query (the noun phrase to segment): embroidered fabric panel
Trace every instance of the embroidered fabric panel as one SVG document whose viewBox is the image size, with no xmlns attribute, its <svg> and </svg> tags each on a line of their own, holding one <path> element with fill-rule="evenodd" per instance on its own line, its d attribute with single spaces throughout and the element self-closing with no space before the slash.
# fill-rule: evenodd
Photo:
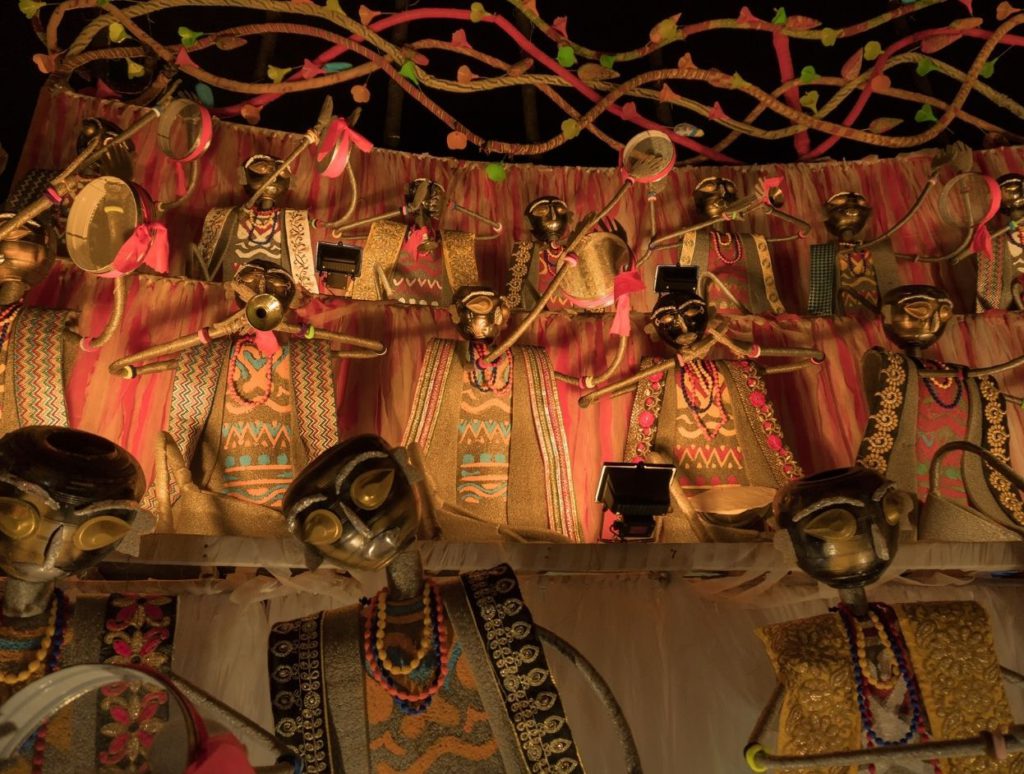
<svg viewBox="0 0 1024 774">
<path fill-rule="evenodd" d="M 473 512 L 490 521 L 507 523 L 507 502 L 512 425 L 512 393 L 513 363 L 511 356 L 498 363 L 494 370 L 494 389 L 483 390 L 474 382 L 482 376 L 477 367 L 469 363 L 463 370 L 462 389 L 458 427 L 458 476 L 456 486 L 458 501 L 472 507 Z"/>
<path fill-rule="evenodd" d="M 880 303 L 880 294 L 872 257 L 869 251 L 840 250 L 838 254 L 838 280 L 839 290 L 848 290 L 877 310 Z M 843 306 L 854 303 L 847 295 L 840 300 Z"/>
<path fill-rule="evenodd" d="M 648 460 L 655 440 L 656 429 L 658 425 L 664 397 L 665 386 L 671 375 L 665 372 L 660 372 L 649 377 L 638 384 L 635 393 L 623 454 L 623 458 L 635 463 Z M 646 358 L 641 361 L 640 370 L 653 366 L 658 360 L 651 358 Z"/>
<path fill-rule="evenodd" d="M 857 462 L 883 476 L 887 475 L 890 459 L 899 429 L 908 380 L 908 370 L 906 360 L 902 355 L 880 351 L 875 352 L 885 362 L 879 373 L 880 388 L 868 396 L 871 412 L 857 456 Z"/>
<path fill-rule="evenodd" d="M 724 377 L 715 362 L 710 360 L 694 360 L 677 367 L 674 387 L 676 391 L 676 447 L 672 450 L 680 486 L 685 490 L 697 490 L 718 485 L 744 485 L 748 483 L 744 468 L 743 450 L 740 446 L 732 398 Z"/>
<path fill-rule="evenodd" d="M 141 681 L 133 681 L 106 686 L 99 691 L 97 715 L 97 767 L 100 774 L 112 774 L 116 772 L 143 772 L 149 770 L 149 755 L 156 735 L 166 725 L 169 715 L 169 694 Z M 111 595 L 108 600 L 104 635 L 100 653 L 101 663 L 140 666 L 164 673 L 170 672 L 176 612 L 176 598 L 169 596 Z"/>
<path fill-rule="evenodd" d="M 438 241 L 433 248 L 425 248 L 421 245 L 413 249 L 404 246 L 393 265 L 389 278 L 395 293 L 395 299 L 401 303 L 437 306 L 444 302 L 444 267 L 440 243 Z"/>
<path fill-rule="evenodd" d="M 14 386 L 19 422 L 22 426 L 35 425 L 68 426 L 69 422 L 64 388 L 63 373 L 64 366 L 63 345 L 69 312 L 30 307 L 21 309 L 13 324 Z"/>
<path fill-rule="evenodd" d="M 1009 434 L 1006 401 L 993 377 L 983 377 L 977 380 L 982 401 L 982 443 L 985 448 L 1008 465 L 1010 464 L 1009 449 Z M 1009 518 L 1019 525 L 1024 526 L 1024 495 L 1004 476 L 986 463 L 984 467 L 989 488 Z"/>
<path fill-rule="evenodd" d="M 2 412 L 6 388 L 6 374 L 11 346 L 10 341 L 14 322 L 21 309 L 21 304 L 13 304 L 0 308 L 0 412 Z"/>
<path fill-rule="evenodd" d="M 918 396 L 918 405 L 916 430 L 916 476 L 918 497 L 924 502 L 929 490 L 929 468 L 936 451 L 947 442 L 967 439 L 969 408 L 965 385 L 960 377 L 952 375 L 947 379 L 922 378 Z M 953 452 L 945 455 L 941 463 L 939 483 L 939 493 L 945 498 L 967 506 L 967 498 L 962 469 L 963 452 Z M 925 363 L 928 368 L 941 364 Z"/>
<path fill-rule="evenodd" d="M 294 405 L 298 415 L 298 426 L 301 442 L 305 445 L 308 459 L 313 459 L 339 442 L 338 417 L 335 394 L 335 364 L 329 343 L 315 340 L 295 339 L 289 344 L 290 367 L 292 371 L 292 387 L 294 391 Z"/>
<path fill-rule="evenodd" d="M 743 307 L 750 309 L 751 299 L 747 268 L 747 261 L 756 260 L 751 239 L 747 236 L 709 230 L 708 241 L 707 271 L 717 277 L 726 287 Z M 721 314 L 737 314 L 742 312 L 722 291 L 716 282 L 708 286 L 708 302 L 716 307 Z"/>
<path fill-rule="evenodd" d="M 421 444 L 425 451 L 429 446 L 435 424 L 443 398 L 448 375 L 455 352 L 455 342 L 447 339 L 433 339 L 428 346 L 424 359 L 424 364 L 417 381 L 414 393 L 415 401 L 410 418 L 403 436 L 402 444 L 407 445 L 413 442 Z"/>
<path fill-rule="evenodd" d="M 279 623 L 272 627 L 268 645 L 272 708 L 275 723 L 274 732 L 279 739 L 301 757 L 307 774 L 322 774 L 332 771 L 326 725 L 327 711 L 321 649 L 322 613 L 306 618 Z"/>
<path fill-rule="evenodd" d="M 292 392 L 289 344 L 285 343 L 277 353 L 266 355 L 260 352 L 253 337 L 246 336 L 235 339 L 226 373 L 227 385 L 221 433 L 221 446 L 216 467 L 221 476 L 211 478 L 211 487 L 215 491 L 269 507 L 278 507 L 294 476 L 294 456 L 292 432 Z"/>
<path fill-rule="evenodd" d="M 529 771 L 562 774 L 583 770 L 557 689 L 551 675 L 543 649 L 534 629 L 532 617 L 521 596 L 515 575 L 507 564 L 494 568 L 461 576 L 477 627 L 506 705 L 509 720 L 518 733 L 517 741 Z"/>
<path fill-rule="evenodd" d="M 723 361 L 723 366 L 730 374 L 737 391 L 733 397 L 735 404 L 745 415 L 745 422 L 757 444 L 762 457 L 768 468 L 768 473 L 777 485 L 803 477 L 803 472 L 793 453 L 786 443 L 774 406 L 767 393 L 767 387 L 760 367 L 750 360 Z"/>
<path fill-rule="evenodd" d="M 283 213 L 276 209 L 263 212 L 254 209 L 248 212 L 239 210 L 234 240 L 228 244 L 226 250 L 230 259 L 226 268 L 230 277 L 234 272 L 234 264 L 243 264 L 258 259 L 268 260 L 284 268 L 288 268 L 284 260 L 282 236 L 283 232 Z"/>
<path fill-rule="evenodd" d="M 536 251 L 537 271 L 537 291 L 542 296 L 558 271 L 558 262 L 562 252 L 554 253 L 546 247 Z M 546 305 L 548 311 L 578 310 L 578 306 L 573 301 L 565 292 L 566 283 L 564 281 Z"/>
<path fill-rule="evenodd" d="M 834 242 L 812 245 L 810 249 L 810 263 L 809 292 L 807 308 L 807 314 L 813 316 L 832 316 L 835 311 L 836 279 L 838 245 Z"/>
</svg>

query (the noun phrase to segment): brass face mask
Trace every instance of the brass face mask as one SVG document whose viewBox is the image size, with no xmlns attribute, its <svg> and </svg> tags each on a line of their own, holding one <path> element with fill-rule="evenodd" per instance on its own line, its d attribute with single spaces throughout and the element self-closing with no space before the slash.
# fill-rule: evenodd
<svg viewBox="0 0 1024 774">
<path fill-rule="evenodd" d="M 652 310 L 650 320 L 660 339 L 676 351 L 680 351 L 700 341 L 706 333 L 709 317 L 706 302 L 699 296 L 689 291 L 663 294 Z"/>
<path fill-rule="evenodd" d="M 952 301 L 944 290 L 932 286 L 913 285 L 898 287 L 886 293 L 882 303 L 883 327 L 888 337 L 903 349 L 918 348 L 924 349 L 935 343 L 942 335 L 953 313 Z"/>
<path fill-rule="evenodd" d="M 236 301 L 245 308 L 248 321 L 257 330 L 273 330 L 282 322 L 289 309 L 295 308 L 301 304 L 301 297 L 290 274 L 272 262 L 260 259 L 256 259 L 238 267 L 231 284 L 236 296 Z"/>
<path fill-rule="evenodd" d="M 1011 173 L 999 177 L 997 182 L 1000 188 L 1000 212 L 1010 220 L 1017 222 L 1024 220 L 1024 177 L 1016 173 Z"/>
<path fill-rule="evenodd" d="M 737 193 L 735 184 L 730 180 L 718 177 L 709 177 L 699 182 L 693 192 L 694 201 L 698 210 L 704 217 L 711 219 L 719 217 L 723 211 L 737 201 Z"/>
<path fill-rule="evenodd" d="M 526 212 L 526 216 L 531 228 L 531 233 L 534 240 L 545 243 L 552 243 L 561 241 L 565 236 L 568 230 L 572 215 L 567 205 L 561 198 L 546 196 L 535 200 L 528 205 Z"/>
<path fill-rule="evenodd" d="M 258 154 L 251 157 L 244 163 L 245 188 L 250 195 L 254 193 L 271 174 L 281 165 L 282 161 L 267 155 Z M 290 182 L 290 170 L 285 170 L 263 192 L 260 204 L 263 209 L 273 207 L 289 188 Z"/>
<path fill-rule="evenodd" d="M 829 232 L 834 236 L 840 239 L 851 239 L 863 230 L 872 211 L 866 199 L 862 194 L 854 192 L 841 192 L 830 197 L 825 204 L 826 218 L 825 225 Z"/>
<path fill-rule="evenodd" d="M 490 342 L 497 338 L 503 329 L 509 318 L 509 310 L 506 301 L 489 289 L 481 288 L 463 288 L 456 292 L 450 312 L 451 318 L 461 336 L 468 341 Z"/>
<path fill-rule="evenodd" d="M 425 178 L 417 178 L 410 183 L 406 190 L 404 211 L 408 224 L 418 227 L 437 227 L 442 217 L 444 206 L 445 190 L 439 183 Z"/>
<path fill-rule="evenodd" d="M 284 504 L 289 529 L 317 555 L 348 569 L 371 570 L 383 568 L 401 551 L 412 543 L 418 525 L 420 504 L 403 457 L 386 445 L 379 437 L 366 435 L 350 439 L 337 445 L 320 456 L 304 470 L 288 490 Z"/>
<path fill-rule="evenodd" d="M 19 301 L 29 289 L 43 280 L 49 272 L 53 264 L 57 240 L 56 233 L 49 227 L 43 226 L 35 221 L 28 221 L 25 226 L 17 229 L 0 243 L 0 305 L 7 305 Z M 14 215 L 6 213 L 0 215 L 0 222 L 10 219 Z"/>
</svg>

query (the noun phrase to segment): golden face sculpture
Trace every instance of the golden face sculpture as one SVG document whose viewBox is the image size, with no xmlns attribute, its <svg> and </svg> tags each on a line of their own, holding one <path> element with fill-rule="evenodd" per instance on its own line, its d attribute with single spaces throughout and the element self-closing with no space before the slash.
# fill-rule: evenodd
<svg viewBox="0 0 1024 774">
<path fill-rule="evenodd" d="M 902 348 L 927 348 L 939 339 L 953 313 L 953 304 L 946 291 L 938 287 L 922 285 L 908 285 L 895 288 L 884 295 L 882 302 L 882 316 L 884 329 L 890 339 Z"/>
<path fill-rule="evenodd" d="M 29 582 L 49 582 L 78 573 L 101 561 L 131 530 L 145 482 L 140 466 L 127 451 L 101 437 L 81 431 L 55 427 L 30 426 L 10 433 L 0 439 L 0 569 L 11 576 Z"/>
<path fill-rule="evenodd" d="M 272 330 L 281 322 L 289 309 L 296 308 L 302 304 L 303 300 L 290 274 L 275 263 L 262 259 L 257 259 L 239 266 L 229 286 L 234 291 L 237 303 L 246 310 L 246 315 L 253 327 L 259 330 Z"/>
<path fill-rule="evenodd" d="M 837 238 L 847 240 L 851 239 L 863 230 L 872 211 L 865 196 L 856 192 L 842 192 L 834 195 L 825 202 L 826 219 L 825 224 L 830 233 Z"/>
<path fill-rule="evenodd" d="M 451 318 L 461 336 L 468 341 L 490 342 L 497 338 L 509 319 L 510 311 L 506 300 L 487 288 L 481 287 L 462 287 L 455 293 L 450 311 Z"/>
<path fill-rule="evenodd" d="M 83 151 L 95 136 L 102 136 L 102 145 L 107 148 L 107 153 L 81 172 L 88 177 L 95 177 L 107 175 L 116 177 L 126 181 L 131 181 L 133 174 L 132 158 L 134 151 L 134 144 L 129 140 L 114 145 L 113 140 L 122 132 L 118 126 L 106 120 L 98 118 L 88 118 L 83 121 L 77 140 L 77 153 Z"/>
<path fill-rule="evenodd" d="M 413 542 L 418 524 L 421 505 L 417 491 L 413 486 L 404 458 L 404 449 L 400 453 L 390 447 L 378 436 L 365 435 L 351 438 L 329 449 L 307 466 L 291 485 L 285 496 L 283 505 L 289 529 L 317 555 L 326 558 L 347 569 L 373 570 L 382 568 Z"/>
<path fill-rule="evenodd" d="M 245 188 L 250 195 L 255 192 L 270 175 L 281 165 L 283 161 L 267 155 L 259 154 L 249 158 L 243 166 L 243 170 L 245 178 Z M 290 170 L 285 170 L 263 192 L 258 206 L 262 209 L 272 208 L 283 194 L 288 190 L 290 183 Z"/>
<path fill-rule="evenodd" d="M 526 210 L 526 216 L 530 226 L 532 238 L 536 241 L 546 243 L 555 243 L 564 239 L 570 225 L 572 214 L 567 205 L 561 198 L 550 196 L 545 196 L 536 199 L 529 204 Z"/>
<path fill-rule="evenodd" d="M 693 194 L 695 204 L 699 212 L 703 214 L 707 219 L 719 218 L 725 209 L 737 201 L 737 192 L 735 184 L 730 180 L 718 177 L 709 177 L 699 182 L 695 188 Z"/>
<path fill-rule="evenodd" d="M 1018 173 L 1010 173 L 999 177 L 997 181 L 999 185 L 1001 197 L 1000 210 L 1009 220 L 1016 222 L 1024 221 L 1024 176 Z"/>
<path fill-rule="evenodd" d="M 835 588 L 847 588 L 867 585 L 877 580 L 891 563 L 897 548 L 900 523 L 913 509 L 915 499 L 875 472 L 863 467 L 854 467 L 827 471 L 790 482 L 776 493 L 773 509 L 779 528 L 787 531 L 794 547 L 798 565 L 812 578 Z"/>
<path fill-rule="evenodd" d="M 404 212 L 408 223 L 417 227 L 436 227 L 440 221 L 443 213 L 445 197 L 445 190 L 439 183 L 425 178 L 417 178 L 408 185 L 405 196 Z"/>
<path fill-rule="evenodd" d="M 22 227 L 17 229 L 0 242 L 0 305 L 7 305 L 19 301 L 30 288 L 43 280 L 51 269 L 54 259 L 57 240 L 56 234 L 49 226 L 43 226 L 35 221 L 29 221 Z M 0 215 L 0 222 L 12 218 L 13 214 L 5 213 Z"/>
<path fill-rule="evenodd" d="M 699 341 L 705 334 L 709 320 L 708 307 L 703 298 L 692 292 L 675 292 L 662 295 L 651 311 L 650 320 L 659 338 L 676 351 L 681 351 Z"/>
</svg>

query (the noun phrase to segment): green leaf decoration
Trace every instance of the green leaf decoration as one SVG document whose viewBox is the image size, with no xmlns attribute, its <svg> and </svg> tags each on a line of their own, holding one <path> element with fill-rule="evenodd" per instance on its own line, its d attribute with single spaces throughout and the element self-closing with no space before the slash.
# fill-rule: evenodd
<svg viewBox="0 0 1024 774">
<path fill-rule="evenodd" d="M 350 69 L 354 66 L 348 62 L 330 62 L 323 65 L 324 71 L 328 73 L 335 73 Z"/>
<path fill-rule="evenodd" d="M 281 83 L 284 79 L 294 68 L 280 68 L 272 65 L 268 65 L 267 70 L 267 75 L 271 82 L 276 83 Z"/>
<path fill-rule="evenodd" d="M 105 6 L 108 2 L 110 0 L 96 0 L 96 5 L 99 7 Z"/>
<path fill-rule="evenodd" d="M 558 48 L 557 60 L 560 65 L 566 68 L 570 68 L 574 66 L 576 62 L 576 56 L 571 46 L 563 45 Z"/>
<path fill-rule="evenodd" d="M 572 139 L 579 135 L 581 130 L 579 123 L 575 120 L 570 118 L 563 121 L 561 125 L 562 134 L 568 139 Z"/>
<path fill-rule="evenodd" d="M 832 28 L 825 28 L 821 30 L 821 43 L 826 47 L 830 47 L 834 46 L 838 38 L 838 31 Z"/>
<path fill-rule="evenodd" d="M 980 77 L 985 78 L 990 78 L 994 74 L 995 66 L 995 60 L 987 60 L 983 66 L 980 71 Z"/>
<path fill-rule="evenodd" d="M 616 62 L 616 56 L 608 54 L 600 55 L 600 59 L 599 61 L 601 66 L 607 69 L 613 69 Z"/>
<path fill-rule="evenodd" d="M 130 58 L 126 59 L 127 69 L 127 78 L 132 79 L 144 76 L 146 71 L 144 67 L 133 59 Z"/>
<path fill-rule="evenodd" d="M 919 123 L 934 123 L 938 120 L 934 113 L 931 105 L 925 104 L 915 113 L 915 121 Z"/>
<path fill-rule="evenodd" d="M 920 60 L 917 65 L 916 70 L 917 75 L 924 76 L 937 69 L 933 61 L 929 58 L 925 57 Z"/>
<path fill-rule="evenodd" d="M 471 4 L 470 15 L 471 21 L 475 23 L 481 21 L 483 17 L 487 15 L 487 12 L 481 2 L 475 2 Z"/>
<path fill-rule="evenodd" d="M 816 70 L 813 66 L 809 65 L 804 67 L 803 67 L 800 73 L 799 80 L 802 83 L 810 83 L 819 77 Z"/>
<path fill-rule="evenodd" d="M 507 175 L 504 165 L 500 163 L 489 163 L 485 168 L 485 175 L 493 182 L 498 183 L 505 182 Z"/>
<path fill-rule="evenodd" d="M 733 72 L 731 80 L 731 87 L 735 89 L 741 87 L 747 83 L 747 82 L 742 76 L 739 72 Z"/>
<path fill-rule="evenodd" d="M 325 7 L 329 10 L 335 12 L 341 12 L 342 10 L 340 6 L 339 0 L 326 0 Z"/>
<path fill-rule="evenodd" d="M 206 33 L 194 31 L 185 26 L 180 26 L 177 31 L 183 45 L 187 48 L 195 45 Z"/>
<path fill-rule="evenodd" d="M 111 43 L 120 43 L 128 38 L 127 32 L 121 23 L 117 22 L 112 22 L 108 27 L 108 36 Z"/>
<path fill-rule="evenodd" d="M 780 7 L 775 9 L 775 14 L 772 19 L 772 23 L 779 25 L 784 25 L 788 18 L 786 11 L 784 7 Z"/>
<path fill-rule="evenodd" d="M 882 52 L 882 45 L 877 41 L 872 40 L 867 43 L 864 48 L 864 59 L 867 61 L 874 61 Z"/>
<path fill-rule="evenodd" d="M 18 5 L 19 9 L 26 17 L 30 19 L 34 18 L 42 7 L 44 7 L 45 3 L 32 0 L 19 0 Z"/>
<path fill-rule="evenodd" d="M 812 113 L 816 113 L 818 109 L 819 93 L 817 90 L 811 90 L 802 95 L 801 96 L 799 101 L 802 106 L 806 108 Z"/>
<path fill-rule="evenodd" d="M 417 85 L 420 85 L 416 73 L 415 64 L 410 60 L 406 60 L 402 66 L 399 73 L 411 82 Z"/>
<path fill-rule="evenodd" d="M 214 96 L 211 88 L 208 84 L 199 82 L 195 86 L 193 90 L 201 103 L 207 107 L 214 107 Z"/>
</svg>

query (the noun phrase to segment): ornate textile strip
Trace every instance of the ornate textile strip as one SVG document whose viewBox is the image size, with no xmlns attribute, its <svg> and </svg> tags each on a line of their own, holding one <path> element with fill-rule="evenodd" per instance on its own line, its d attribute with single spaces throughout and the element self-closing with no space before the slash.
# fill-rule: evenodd
<svg viewBox="0 0 1024 774">
<path fill-rule="evenodd" d="M 361 272 L 353 281 L 350 297 L 359 300 L 382 300 L 378 284 L 378 266 L 389 279 L 398 256 L 405 241 L 407 229 L 405 224 L 391 221 L 378 221 L 373 223 L 363 249 Z"/>
<path fill-rule="evenodd" d="M 7 371 L 9 360 L 9 353 L 11 349 L 11 334 L 15 320 L 21 309 L 21 304 L 15 304 L 0 308 L 0 317 L 4 317 L 0 322 L 0 419 L 2 419 L 2 412 L 5 405 L 4 401 L 7 385 Z"/>
<path fill-rule="evenodd" d="M 442 253 L 449 286 L 449 292 L 453 293 L 461 287 L 481 285 L 475 250 L 475 238 L 474 234 L 453 230 L 443 230 L 441 240 Z M 441 299 L 442 304 L 450 303 L 451 298 Z"/>
<path fill-rule="evenodd" d="M 506 295 L 510 308 L 517 309 L 522 305 L 522 291 L 533 257 L 533 243 L 528 241 L 514 242 L 507 284 Z"/>
<path fill-rule="evenodd" d="M 309 215 L 306 210 L 286 209 L 283 215 L 285 238 L 290 266 L 288 267 L 295 282 L 312 295 L 320 293 L 310 232 Z"/>
<path fill-rule="evenodd" d="M 993 240 L 993 255 L 990 257 L 981 252 L 976 253 L 977 267 L 977 279 L 975 312 L 981 313 L 988 309 L 1002 309 L 1005 269 L 1008 237 L 1004 235 Z"/>
<path fill-rule="evenodd" d="M 775 278 L 771 254 L 765 237 L 760 234 L 752 234 L 751 236 L 760 266 L 766 300 L 770 311 L 775 314 L 783 314 L 785 310 L 779 295 Z"/>
<path fill-rule="evenodd" d="M 887 475 L 890 456 L 896 443 L 908 382 L 907 360 L 902 354 L 875 351 L 885 364 L 879 373 L 880 388 L 868 396 L 870 415 L 857 456 L 857 462 L 883 476 Z"/>
<path fill-rule="evenodd" d="M 517 742 L 528 771 L 567 774 L 583 770 L 543 649 L 535 633 L 531 614 L 522 599 L 514 573 L 507 564 L 495 568 L 463 575 L 462 580 L 480 639 L 484 642 L 493 672 L 497 676 L 508 719 L 517 732 Z"/>
<path fill-rule="evenodd" d="M 415 403 L 401 445 L 417 442 L 426 448 L 430 444 L 443 396 L 449 371 L 455 352 L 455 342 L 447 339 L 434 339 L 430 343 L 425 354 L 424 364 L 415 388 Z"/>
<path fill-rule="evenodd" d="M 990 376 L 978 378 L 978 386 L 982 401 L 982 446 L 1009 465 L 1009 430 L 1007 422 L 1007 409 L 1005 399 L 993 378 Z M 1024 495 L 1004 476 L 989 465 L 983 464 L 989 489 L 1008 517 L 1017 525 L 1024 526 Z"/>
<path fill-rule="evenodd" d="M 959 369 L 951 369 L 948 379 L 923 378 L 925 389 L 918 389 L 916 424 L 916 462 L 917 496 L 923 501 L 927 498 L 930 486 L 930 466 L 936 451 L 947 442 L 968 439 L 969 410 L 968 401 L 963 395 L 966 391 Z M 961 505 L 967 505 L 967 497 L 962 469 L 962 452 L 954 452 L 944 456 L 941 462 L 938 495 Z M 921 365 L 931 368 L 943 368 L 943 364 L 927 361 Z"/>
<path fill-rule="evenodd" d="M 458 435 L 456 492 L 460 501 L 474 506 L 474 511 L 498 523 L 507 523 L 507 501 L 512 424 L 511 390 L 482 390 L 472 383 L 473 369 L 464 369 Z M 511 384 L 513 359 L 509 357 L 496 368 L 506 372 L 503 376 L 506 385 Z"/>
<path fill-rule="evenodd" d="M 139 680 L 108 686 L 100 690 L 98 699 L 96 744 L 98 770 L 104 774 L 116 772 L 143 772 L 150 770 L 149 755 L 156 735 L 166 725 L 169 715 L 167 693 Z M 165 596 L 154 597 L 113 595 L 108 598 L 104 637 L 100 652 L 101 663 L 121 665 L 144 666 L 163 673 L 170 672 L 177 603 L 175 597 Z"/>
<path fill-rule="evenodd" d="M 803 472 L 794 455 L 786 443 L 773 405 L 767 395 L 767 389 L 760 367 L 748 360 L 725 361 L 721 364 L 729 373 L 736 393 L 734 401 L 746 415 L 748 425 L 752 428 L 763 456 L 768 464 L 773 477 L 779 485 L 802 476 Z"/>
<path fill-rule="evenodd" d="M 213 263 L 216 256 L 217 248 L 229 216 L 232 212 L 232 208 L 212 208 L 205 217 L 201 234 L 196 251 L 207 281 L 217 281 L 221 279 L 223 270 L 223 260 Z"/>
<path fill-rule="evenodd" d="M 862 250 L 840 250 L 838 256 L 838 289 L 845 289 L 866 302 L 874 309 L 879 309 L 881 293 L 875 267 L 874 260 L 870 251 Z M 845 309 L 846 299 L 839 299 L 840 308 Z"/>
<path fill-rule="evenodd" d="M 274 731 L 277 737 L 303 759 L 307 774 L 323 774 L 344 771 L 333 766 L 329 735 L 330 716 L 327 711 L 326 684 L 323 671 L 321 638 L 323 613 L 305 618 L 276 624 L 271 630 L 268 646 L 272 706 L 275 724 Z M 362 706 L 357 706 L 353 711 L 362 712 Z"/>
<path fill-rule="evenodd" d="M 834 242 L 812 245 L 810 249 L 810 275 L 807 314 L 813 316 L 832 316 L 835 311 L 835 304 L 837 273 L 838 244 Z"/>
<path fill-rule="evenodd" d="M 63 375 L 64 366 L 63 348 L 70 312 L 38 308 L 22 308 L 13 324 L 13 346 L 8 357 L 13 356 L 15 401 L 20 426 L 37 425 L 65 426 L 69 425 Z"/>
<path fill-rule="evenodd" d="M 210 415 L 219 379 L 233 344 L 232 339 L 226 338 L 212 341 L 209 345 L 189 348 L 179 355 L 173 382 L 167 421 L 167 432 L 174 438 L 181 452 L 186 464 L 190 464 L 195 453 L 199 437 Z"/>
<path fill-rule="evenodd" d="M 290 343 L 292 382 L 300 436 L 306 447 L 310 461 L 337 443 L 339 439 L 337 410 L 335 400 L 335 365 L 328 342 L 294 339 Z"/>
<path fill-rule="evenodd" d="M 577 542 L 582 540 L 575 496 L 572 481 L 571 464 L 554 373 L 545 351 L 535 347 L 522 347 L 523 361 L 526 366 L 528 384 L 535 429 L 546 476 L 545 487 L 549 528 Z"/>
<path fill-rule="evenodd" d="M 659 373 L 640 382 L 636 387 L 622 459 L 639 462 L 647 460 L 654 444 L 656 431 L 663 403 L 666 381 L 674 374 L 674 370 Z M 657 363 L 659 359 L 645 358 L 641 361 L 640 370 L 645 369 Z"/>
</svg>

